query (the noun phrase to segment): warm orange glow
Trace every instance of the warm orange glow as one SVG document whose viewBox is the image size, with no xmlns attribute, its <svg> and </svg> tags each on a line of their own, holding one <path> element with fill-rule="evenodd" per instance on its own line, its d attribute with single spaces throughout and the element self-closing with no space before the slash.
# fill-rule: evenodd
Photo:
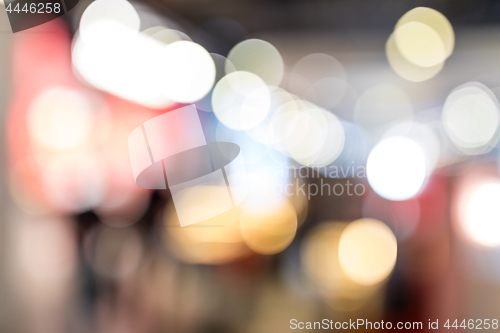
<svg viewBox="0 0 500 333">
<path fill-rule="evenodd" d="M 242 234 L 246 244 L 255 252 L 263 254 L 274 254 L 283 251 L 294 239 L 297 227 L 297 217 L 294 207 L 287 201 L 271 211 L 264 212 L 244 211 L 241 217 L 241 226 Z"/>
<path fill-rule="evenodd" d="M 387 225 L 375 219 L 361 219 L 353 222 L 346 227 L 342 233 L 339 242 L 339 257 L 340 265 L 347 276 L 358 283 L 365 285 L 373 285 L 379 283 L 389 276 L 396 262 L 397 250 L 397 242 L 395 236 Z"/>
<path fill-rule="evenodd" d="M 182 261 L 190 263 L 219 264 L 226 263 L 242 257 L 248 254 L 249 250 L 244 244 L 239 225 L 239 221 L 241 214 L 241 210 L 236 207 L 214 217 L 192 225 L 181 227 L 174 207 L 171 202 L 165 210 L 164 219 L 164 230 L 163 235 L 166 245 L 173 254 Z"/>
</svg>

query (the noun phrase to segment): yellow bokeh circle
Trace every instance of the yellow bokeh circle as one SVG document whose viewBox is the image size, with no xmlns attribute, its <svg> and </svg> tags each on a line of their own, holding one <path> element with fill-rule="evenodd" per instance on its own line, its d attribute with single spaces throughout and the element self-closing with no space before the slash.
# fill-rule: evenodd
<svg viewBox="0 0 500 333">
<path fill-rule="evenodd" d="M 339 241 L 339 259 L 340 265 L 345 274 L 354 281 L 363 285 L 373 285 L 381 282 L 388 277 L 395 265 L 397 254 L 397 242 L 396 238 L 389 227 L 382 222 L 374 219 L 359 219 L 348 225 L 343 231 Z"/>
</svg>

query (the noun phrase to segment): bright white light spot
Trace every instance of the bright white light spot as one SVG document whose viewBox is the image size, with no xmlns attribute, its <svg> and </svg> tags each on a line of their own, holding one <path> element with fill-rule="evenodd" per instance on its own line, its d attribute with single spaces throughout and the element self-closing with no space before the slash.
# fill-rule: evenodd
<svg viewBox="0 0 500 333">
<path fill-rule="evenodd" d="M 60 150 L 71 148 L 80 145 L 89 137 L 92 130 L 94 119 L 93 106 L 90 100 L 82 93 L 76 90 L 60 87 L 55 87 L 41 93 L 35 100 L 31 106 L 27 117 L 29 133 L 35 142 L 49 149 Z"/>
<path fill-rule="evenodd" d="M 227 75 L 220 80 L 215 87 L 212 96 L 212 108 L 219 121 L 228 127 L 237 130 L 247 130 L 258 126 L 266 117 L 270 109 L 271 99 L 270 91 L 264 81 L 254 74 L 247 72 L 238 71 Z"/>
<path fill-rule="evenodd" d="M 162 94 L 159 82 L 159 69 L 162 64 L 160 54 L 163 48 L 163 44 L 153 39 L 146 34 L 139 34 L 116 21 L 108 20 L 101 20 L 94 24 L 92 29 L 100 32 L 85 40 L 77 36 L 74 44 L 72 57 L 74 67 L 84 79 L 95 87 L 125 99 L 133 101 L 154 108 L 162 108 L 172 105 L 172 101 Z M 110 34 L 114 38 L 106 38 Z"/>
<path fill-rule="evenodd" d="M 481 245 L 490 246 L 500 246 L 500 208 L 498 204 L 500 200 L 500 183 L 487 183 L 475 189 L 466 204 L 465 217 L 462 221 L 462 225 L 468 236 Z"/>
<path fill-rule="evenodd" d="M 211 56 L 204 48 L 195 43 L 187 41 L 178 41 L 166 46 L 162 52 L 161 59 L 162 63 L 161 72 L 163 93 L 172 100 L 183 103 L 195 102 L 203 97 L 210 91 L 215 79 L 215 66 Z"/>
<path fill-rule="evenodd" d="M 138 32 L 140 27 L 140 19 L 138 14 L 132 5 L 127 0 L 96 0 L 89 5 L 84 12 L 81 18 L 79 29 L 80 36 L 85 40 L 92 39 L 94 38 L 95 34 L 106 34 L 106 31 L 94 30 L 96 24 L 103 20 L 111 20 L 124 26 L 133 31 Z M 113 34 L 107 34 L 108 37 L 113 37 Z"/>
<path fill-rule="evenodd" d="M 395 136 L 404 136 L 413 140 L 418 143 L 424 153 L 426 161 L 426 168 L 427 174 L 431 174 L 438 162 L 440 155 L 440 142 L 434 130 L 428 125 L 424 123 L 415 121 L 404 121 L 396 124 L 386 131 L 383 136 L 385 138 Z"/>
<path fill-rule="evenodd" d="M 253 73 L 257 75 L 261 78 L 268 84 L 274 86 L 278 86 L 282 80 L 284 71 L 284 62 L 278 50 L 271 43 L 258 39 L 250 39 L 239 43 L 232 49 L 228 55 L 229 64 L 226 68 L 226 73 L 228 74 L 234 71 L 233 64 L 237 71 L 245 71 Z"/>
<path fill-rule="evenodd" d="M 96 87 L 120 97 L 129 100 L 154 108 L 164 108 L 170 106 L 173 102 L 188 103 L 195 102 L 207 94 L 213 86 L 215 78 L 215 67 L 212 58 L 204 48 L 197 44 L 185 40 L 190 38 L 179 31 L 163 28 L 156 28 L 140 33 L 120 21 L 104 17 L 98 20 L 88 23 L 86 37 L 77 38 L 73 50 L 73 64 L 84 79 Z"/>
<path fill-rule="evenodd" d="M 385 198 L 391 200 L 406 200 L 416 195 L 421 188 L 424 182 L 426 174 L 426 163 L 424 154 L 420 146 L 412 140 L 404 137 L 394 136 L 383 140 L 376 145 L 370 153 L 367 162 L 367 177 L 370 185 L 376 193 Z"/>
<path fill-rule="evenodd" d="M 464 152 L 470 154 L 475 154 L 482 153 L 490 149 L 494 139 L 500 122 L 500 113 L 497 99 L 489 89 L 483 85 L 478 83 L 470 83 L 466 85 L 458 88 L 449 95 L 445 103 L 442 116 L 444 127 L 449 137 L 458 148 Z"/>
</svg>

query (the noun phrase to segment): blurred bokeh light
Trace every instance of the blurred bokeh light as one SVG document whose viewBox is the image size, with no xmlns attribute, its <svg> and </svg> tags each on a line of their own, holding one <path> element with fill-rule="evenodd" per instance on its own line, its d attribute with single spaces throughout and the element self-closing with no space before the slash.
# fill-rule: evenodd
<svg viewBox="0 0 500 333">
<path fill-rule="evenodd" d="M 497 318 L 500 303 L 500 173 L 499 130 L 500 120 L 499 13 L 497 4 L 487 0 L 431 3 L 432 7 L 416 7 L 409 1 L 264 1 L 80 0 L 77 6 L 61 17 L 18 34 L 0 33 L 0 71 L 4 76 L 0 96 L 5 142 L 1 155 L 4 175 L 0 237 L 0 331 L 35 333 L 97 332 L 252 333 L 289 332 L 293 318 L 300 322 L 338 321 L 421 322 L 426 330 L 429 320 Z M 140 137 L 141 163 L 156 167 L 153 181 L 144 186 L 134 161 L 135 137 Z M 159 157 L 159 150 L 170 148 L 174 154 Z"/>
</svg>

